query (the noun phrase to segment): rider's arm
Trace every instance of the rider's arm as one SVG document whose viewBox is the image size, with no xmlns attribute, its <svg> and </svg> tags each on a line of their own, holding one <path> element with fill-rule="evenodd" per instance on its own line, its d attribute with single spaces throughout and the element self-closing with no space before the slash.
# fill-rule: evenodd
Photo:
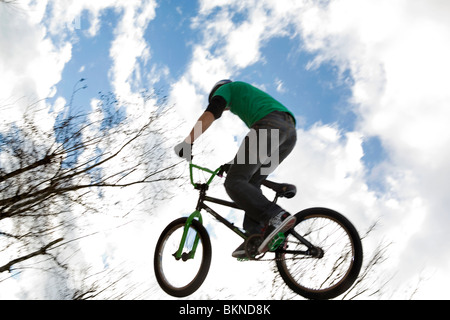
<svg viewBox="0 0 450 320">
<path fill-rule="evenodd" d="M 189 135 L 185 140 L 186 143 L 193 144 L 196 139 L 203 133 L 208 129 L 215 120 L 214 114 L 209 111 L 205 111 L 199 118 Z"/>
<path fill-rule="evenodd" d="M 226 110 L 227 102 L 223 97 L 219 96 L 214 96 L 206 110 L 200 117 L 188 136 L 184 141 L 191 144 L 203 133 L 209 128 L 214 121 L 221 117 L 224 110 Z"/>
</svg>

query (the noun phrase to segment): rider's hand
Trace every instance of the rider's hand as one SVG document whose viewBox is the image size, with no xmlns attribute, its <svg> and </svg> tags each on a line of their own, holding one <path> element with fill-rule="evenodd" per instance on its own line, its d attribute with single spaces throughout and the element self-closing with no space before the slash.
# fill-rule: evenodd
<svg viewBox="0 0 450 320">
<path fill-rule="evenodd" d="M 187 160 L 187 161 L 191 161 L 193 157 L 192 154 L 192 148 L 193 144 L 190 144 L 184 141 L 174 147 L 175 152 L 178 156 L 183 158 Z"/>
<path fill-rule="evenodd" d="M 230 163 L 227 163 L 221 166 L 219 171 L 217 175 L 222 178 L 224 173 L 228 173 L 229 169 L 230 169 L 231 165 Z"/>
</svg>

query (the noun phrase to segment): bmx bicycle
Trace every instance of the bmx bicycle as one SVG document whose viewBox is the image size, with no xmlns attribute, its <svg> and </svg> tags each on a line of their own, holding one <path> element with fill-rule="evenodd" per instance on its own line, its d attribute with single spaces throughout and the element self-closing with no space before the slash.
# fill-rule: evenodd
<svg viewBox="0 0 450 320">
<path fill-rule="evenodd" d="M 195 292 L 203 283 L 209 271 L 212 254 L 211 242 L 207 231 L 203 225 L 201 211 L 204 210 L 226 226 L 245 241 L 246 261 L 275 261 L 279 273 L 288 287 L 296 293 L 308 299 L 332 299 L 342 294 L 350 288 L 358 277 L 362 265 L 363 255 L 361 240 L 357 231 L 350 221 L 341 214 L 333 210 L 319 207 L 306 209 L 296 213 L 296 225 L 285 233 L 279 233 L 270 243 L 268 252 L 274 253 L 275 257 L 271 259 L 263 259 L 266 253 L 260 254 L 258 248 L 262 241 L 262 235 L 250 235 L 233 224 L 208 206 L 205 201 L 236 209 L 240 209 L 235 203 L 207 196 L 207 192 L 211 183 L 216 176 L 222 176 L 226 169 L 226 165 L 213 170 L 189 163 L 190 182 L 199 192 L 199 198 L 195 211 L 188 217 L 184 217 L 174 220 L 162 231 L 156 246 L 154 256 L 154 269 L 156 278 L 161 288 L 170 295 L 177 297 L 185 297 Z M 266 180 L 262 184 L 275 192 L 274 203 L 281 197 L 291 198 L 296 195 L 295 185 L 277 183 Z M 210 175 L 206 183 L 194 183 L 193 169 L 203 171 Z"/>
</svg>

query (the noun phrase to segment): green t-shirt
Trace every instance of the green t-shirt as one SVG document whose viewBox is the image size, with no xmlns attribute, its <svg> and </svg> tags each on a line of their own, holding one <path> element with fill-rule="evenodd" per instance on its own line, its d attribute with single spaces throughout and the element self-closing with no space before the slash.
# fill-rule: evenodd
<svg viewBox="0 0 450 320">
<path fill-rule="evenodd" d="M 268 94 L 257 88 L 247 83 L 236 81 L 223 85 L 217 89 L 213 96 L 221 96 L 226 100 L 227 106 L 233 114 L 237 115 L 250 129 L 253 124 L 273 111 L 280 111 L 290 113 L 295 121 L 294 115 L 283 105 Z"/>
</svg>

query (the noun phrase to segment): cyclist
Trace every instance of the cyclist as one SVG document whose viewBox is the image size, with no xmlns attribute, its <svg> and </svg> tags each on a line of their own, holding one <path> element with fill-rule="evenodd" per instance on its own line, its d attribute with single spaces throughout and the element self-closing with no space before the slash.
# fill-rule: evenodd
<svg viewBox="0 0 450 320">
<path fill-rule="evenodd" d="M 224 186 L 229 196 L 245 213 L 243 227 L 250 234 L 263 234 L 263 241 L 258 250 L 262 253 L 268 250 L 269 242 L 280 232 L 285 232 L 295 225 L 295 217 L 287 212 L 279 206 L 268 200 L 262 193 L 261 184 L 289 154 L 293 150 L 296 140 L 295 118 L 287 108 L 268 94 L 245 82 L 222 80 L 215 84 L 209 95 L 209 104 L 186 139 L 175 147 L 176 155 L 192 161 L 192 147 L 195 140 L 210 127 L 215 120 L 219 119 L 225 110 L 229 110 L 240 118 L 251 130 L 242 143 L 236 156 L 229 166 Z M 233 252 L 232 256 L 238 258 L 246 257 L 244 243 Z"/>
</svg>

